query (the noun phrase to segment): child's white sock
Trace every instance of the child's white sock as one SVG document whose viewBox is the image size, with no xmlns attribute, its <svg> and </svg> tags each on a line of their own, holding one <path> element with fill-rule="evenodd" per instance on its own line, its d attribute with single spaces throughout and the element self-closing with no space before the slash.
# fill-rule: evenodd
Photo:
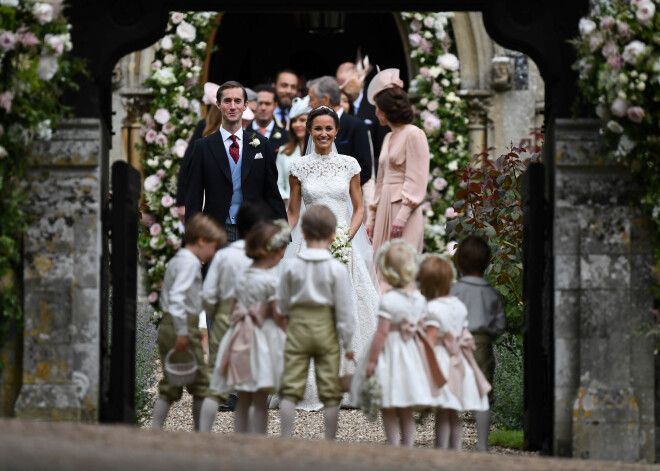
<svg viewBox="0 0 660 471">
<path fill-rule="evenodd" d="M 268 410 L 267 405 L 268 393 L 262 392 L 255 392 L 253 396 L 253 408 L 251 420 L 252 424 L 252 433 L 266 435 L 268 426 Z"/>
<path fill-rule="evenodd" d="M 479 411 L 475 412 L 475 416 L 477 429 L 477 436 L 478 438 L 476 450 L 478 451 L 488 451 L 488 441 L 490 429 L 490 424 L 491 414 L 490 409 L 486 411 Z"/>
<path fill-rule="evenodd" d="M 414 445 L 416 430 L 416 425 L 415 420 L 413 414 L 412 408 L 401 408 L 397 410 L 400 422 L 401 432 L 401 442 L 402 446 L 413 447 Z"/>
<path fill-rule="evenodd" d="M 249 433 L 249 419 L 249 411 L 252 400 L 253 393 L 243 392 L 239 395 L 234 414 L 234 429 L 235 433 Z"/>
<path fill-rule="evenodd" d="M 395 410 L 391 408 L 386 409 L 382 409 L 381 414 L 384 428 L 387 440 L 390 445 L 396 446 L 400 446 L 399 435 L 399 419 Z"/>
<path fill-rule="evenodd" d="M 166 420 L 170 408 L 170 404 L 159 397 L 156 401 L 152 415 L 152 422 L 151 429 L 162 429 Z"/>
<path fill-rule="evenodd" d="M 451 443 L 451 448 L 458 451 L 462 451 L 462 445 L 463 433 L 462 424 L 459 417 L 458 412 L 454 410 L 450 411 L 451 437 L 450 441 Z"/>
<path fill-rule="evenodd" d="M 203 433 L 211 432 L 218 411 L 219 403 L 218 401 L 210 397 L 206 397 L 203 401 L 201 407 L 199 425 L 199 431 Z"/>
<path fill-rule="evenodd" d="M 326 406 L 324 409 L 325 435 L 325 438 L 329 440 L 334 440 L 336 436 L 338 424 L 339 406 Z"/>
<path fill-rule="evenodd" d="M 194 431 L 200 431 L 200 417 L 203 399 L 202 397 L 193 396 L 192 415 L 193 413 L 193 423 Z"/>
<path fill-rule="evenodd" d="M 281 429 L 281 437 L 291 437 L 293 432 L 296 412 L 296 407 L 295 403 L 290 400 L 286 399 L 280 399 L 279 407 L 280 411 Z"/>
<path fill-rule="evenodd" d="M 449 440 L 451 432 L 451 426 L 449 417 L 448 413 L 451 411 L 444 409 L 437 409 L 435 417 L 435 435 L 436 447 L 442 449 L 448 449 L 449 444 Z"/>
</svg>

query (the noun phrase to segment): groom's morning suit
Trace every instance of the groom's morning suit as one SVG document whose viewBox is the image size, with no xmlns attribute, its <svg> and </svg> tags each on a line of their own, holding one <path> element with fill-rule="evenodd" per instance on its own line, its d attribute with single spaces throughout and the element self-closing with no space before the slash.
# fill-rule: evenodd
<svg viewBox="0 0 660 471">
<path fill-rule="evenodd" d="M 243 201 L 263 201 L 272 209 L 274 217 L 286 219 L 286 211 L 277 184 L 277 171 L 275 163 L 275 156 L 265 137 L 248 130 L 240 130 L 236 134 L 240 149 L 239 161 L 235 164 L 227 150 L 229 146 L 225 141 L 230 133 L 222 129 L 195 142 L 188 177 L 188 189 L 186 201 L 186 220 L 201 211 L 213 217 L 228 229 L 228 237 L 235 239 L 231 233 L 236 223 L 236 214 Z M 253 147 L 253 136 L 260 142 Z M 223 132 L 227 135 L 223 140 Z"/>
</svg>

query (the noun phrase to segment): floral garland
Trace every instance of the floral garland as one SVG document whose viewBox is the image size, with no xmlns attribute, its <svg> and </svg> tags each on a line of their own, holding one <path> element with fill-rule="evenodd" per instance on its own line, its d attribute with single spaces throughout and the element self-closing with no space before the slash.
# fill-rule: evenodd
<svg viewBox="0 0 660 471">
<path fill-rule="evenodd" d="M 425 228 L 425 251 L 443 253 L 452 251 L 456 243 L 447 239 L 446 225 L 447 221 L 457 216 L 452 206 L 461 183 L 457 171 L 469 164 L 467 129 L 466 104 L 458 95 L 460 83 L 459 60 L 452 52 L 451 30 L 450 19 L 453 13 L 411 13 L 405 12 L 401 15 L 408 23 L 411 32 L 408 37 L 410 44 L 413 48 L 410 55 L 419 69 L 419 73 L 411 82 L 409 90 L 415 104 L 417 123 L 426 133 L 431 153 L 430 178 L 428 189 L 428 200 L 422 205 L 426 219 Z"/>
<path fill-rule="evenodd" d="M 155 309 L 155 320 L 160 319 L 159 296 L 167 262 L 174 256 L 180 247 L 183 231 L 175 204 L 179 167 L 194 129 L 202 114 L 203 89 L 199 81 L 208 46 L 201 38 L 207 38 L 213 26 L 212 20 L 217 14 L 212 12 L 187 13 L 173 12 L 170 16 L 165 36 L 157 43 L 155 56 L 152 66 L 153 74 L 143 83 L 153 94 L 150 109 L 142 118 L 143 125 L 140 132 L 146 143 L 140 147 L 143 153 L 142 168 L 145 175 L 143 196 L 145 207 L 141 217 L 145 229 L 140 233 L 138 241 L 146 267 L 146 285 L 149 293 L 148 299 Z"/>
<path fill-rule="evenodd" d="M 578 58 L 573 68 L 579 71 L 579 87 L 583 96 L 602 121 L 601 132 L 613 156 L 623 162 L 628 163 L 633 175 L 641 185 L 644 192 L 641 203 L 656 224 L 656 283 L 660 286 L 660 139 L 657 132 L 660 118 L 660 44 L 658 32 L 660 28 L 660 12 L 656 11 L 655 2 L 650 0 L 601 0 L 594 2 L 589 15 L 579 21 L 580 36 L 573 41 Z M 660 288 L 656 285 L 656 296 L 660 295 Z"/>
<path fill-rule="evenodd" d="M 82 62 L 65 57 L 65 52 L 72 50 L 70 26 L 62 15 L 62 0 L 27 1 L 11 0 L 0 0 L 0 108 L 0 347 L 6 340 L 11 319 L 20 320 L 22 315 L 20 287 L 14 280 L 21 271 L 21 241 L 28 224 L 28 215 L 23 208 L 27 198 L 24 175 L 31 162 L 30 154 L 36 140 L 50 140 L 53 128 L 68 110 L 59 101 L 63 88 L 75 88 L 72 76 L 83 70 Z"/>
</svg>

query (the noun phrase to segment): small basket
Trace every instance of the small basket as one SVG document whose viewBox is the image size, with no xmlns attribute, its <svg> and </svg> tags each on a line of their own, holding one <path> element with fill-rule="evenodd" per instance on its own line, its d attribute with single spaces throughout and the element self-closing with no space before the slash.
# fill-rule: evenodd
<svg viewBox="0 0 660 471">
<path fill-rule="evenodd" d="M 170 363 L 170 356 L 174 353 L 174 349 L 171 349 L 167 354 L 165 358 L 164 370 L 170 383 L 175 386 L 184 386 L 194 382 L 198 368 L 198 362 L 193 354 L 189 349 L 187 352 L 193 361 L 180 363 Z"/>
<path fill-rule="evenodd" d="M 350 392 L 351 384 L 354 373 L 346 373 L 343 375 L 339 376 L 339 381 L 342 393 L 345 393 Z M 351 361 L 356 365 L 357 365 L 356 361 L 353 359 L 349 361 Z"/>
</svg>

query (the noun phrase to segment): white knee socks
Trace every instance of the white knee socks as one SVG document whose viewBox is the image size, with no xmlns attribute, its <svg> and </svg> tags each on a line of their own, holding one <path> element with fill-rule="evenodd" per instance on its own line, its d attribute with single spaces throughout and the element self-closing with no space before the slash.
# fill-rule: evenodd
<svg viewBox="0 0 660 471">
<path fill-rule="evenodd" d="M 281 425 L 281 437 L 291 437 L 293 432 L 295 420 L 296 410 L 296 405 L 291 401 L 287 399 L 281 399 L 279 404 Z"/>
<path fill-rule="evenodd" d="M 399 446 L 399 419 L 394 409 L 389 408 L 387 409 L 382 409 L 381 412 L 383 423 L 384 428 L 387 440 L 389 444 L 395 446 Z"/>
<path fill-rule="evenodd" d="M 160 398 L 158 398 L 155 404 L 154 409 L 152 415 L 152 422 L 151 429 L 162 429 L 166 420 L 170 407 L 170 403 L 167 402 Z"/>
<path fill-rule="evenodd" d="M 213 425 L 215 421 L 218 410 L 219 402 L 213 398 L 207 397 L 203 401 L 201 406 L 199 426 L 199 431 L 203 433 L 211 432 Z"/>
<path fill-rule="evenodd" d="M 200 417 L 203 399 L 205 398 L 200 397 L 195 397 L 194 395 L 193 400 L 192 409 L 193 419 L 193 423 L 194 431 L 200 431 Z"/>
<path fill-rule="evenodd" d="M 451 436 L 450 443 L 451 449 L 461 451 L 462 447 L 463 431 L 461 422 L 457 411 L 450 410 L 450 414 Z"/>
<path fill-rule="evenodd" d="M 435 416 L 435 443 L 437 448 L 444 449 L 448 449 L 449 445 L 449 440 L 451 433 L 451 426 L 449 416 L 449 410 L 445 409 L 437 409 Z"/>
<path fill-rule="evenodd" d="M 411 447 L 414 445 L 416 430 L 416 425 L 412 409 L 410 408 L 401 408 L 397 410 L 400 422 L 401 434 L 401 445 L 407 447 Z"/>
<path fill-rule="evenodd" d="M 267 434 L 268 420 L 268 410 L 267 405 L 268 393 L 262 392 L 254 392 L 252 401 L 253 409 L 251 420 L 252 423 L 251 432 L 255 434 Z"/>
<path fill-rule="evenodd" d="M 325 435 L 325 438 L 329 440 L 334 440 L 336 436 L 338 424 L 339 406 L 326 406 L 324 409 Z"/>
<path fill-rule="evenodd" d="M 250 406 L 252 402 L 253 393 L 242 392 L 240 395 L 236 404 L 234 415 L 234 429 L 235 433 L 249 433 L 249 421 L 248 419 Z"/>
<path fill-rule="evenodd" d="M 479 411 L 475 412 L 475 416 L 477 429 L 477 437 L 478 435 L 477 447 L 476 447 L 478 451 L 488 451 L 488 441 L 490 429 L 490 424 L 491 414 L 490 409 L 486 411 Z"/>
</svg>

